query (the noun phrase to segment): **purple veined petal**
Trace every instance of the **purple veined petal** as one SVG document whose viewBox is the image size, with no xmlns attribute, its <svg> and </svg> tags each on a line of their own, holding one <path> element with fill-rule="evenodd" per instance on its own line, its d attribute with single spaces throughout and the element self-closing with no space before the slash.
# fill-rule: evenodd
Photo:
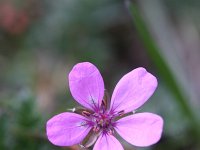
<svg viewBox="0 0 200 150">
<path fill-rule="evenodd" d="M 124 150 L 121 144 L 120 143 L 114 136 L 106 134 L 102 134 L 98 139 L 95 145 L 94 146 L 93 150 Z"/>
<path fill-rule="evenodd" d="M 69 85 L 71 93 L 75 100 L 83 106 L 89 109 L 94 110 L 100 107 L 104 94 L 104 83 L 101 75 L 98 69 L 92 64 L 88 62 L 82 62 L 84 63 L 79 63 L 73 67 L 73 68 L 69 74 Z"/>
<path fill-rule="evenodd" d="M 69 146 L 80 143 L 86 136 L 89 132 L 91 128 L 89 125 L 85 125 L 83 124 L 87 123 L 87 119 L 84 117 L 80 115 L 74 113 L 64 112 L 66 113 L 62 113 L 55 116 L 49 120 L 48 121 L 46 125 L 46 131 L 48 139 L 55 145 L 60 146 Z"/>
<path fill-rule="evenodd" d="M 138 114 L 131 115 L 123 118 L 117 121 L 116 124 L 115 130 L 119 133 L 118 134 L 128 142 L 136 146 L 140 146 L 142 147 L 149 146 L 158 142 L 161 137 L 162 132 L 163 128 L 163 119 L 159 116 L 155 114 L 149 113 L 136 113 Z"/>
<path fill-rule="evenodd" d="M 157 80 L 152 74 L 148 73 L 145 69 L 140 67 L 141 68 L 137 68 L 127 74 L 123 76 L 117 84 L 115 88 L 112 96 L 111 101 L 110 111 L 112 112 L 116 112 L 123 111 L 126 113 L 130 112 L 134 110 L 135 110 L 145 103 L 151 96 L 154 92 L 157 86 Z"/>
</svg>

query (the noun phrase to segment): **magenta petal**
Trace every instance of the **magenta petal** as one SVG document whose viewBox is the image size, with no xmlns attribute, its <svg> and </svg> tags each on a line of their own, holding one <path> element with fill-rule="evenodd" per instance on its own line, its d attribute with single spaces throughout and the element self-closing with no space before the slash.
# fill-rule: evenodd
<svg viewBox="0 0 200 150">
<path fill-rule="evenodd" d="M 66 113 L 62 113 L 55 116 L 49 120 L 48 121 L 46 127 L 46 131 L 48 139 L 55 145 L 60 146 L 69 146 L 80 143 L 86 136 L 89 132 L 91 128 L 87 125 L 83 125 L 87 122 L 87 119 L 84 117 L 78 114 L 65 112 Z"/>
<path fill-rule="evenodd" d="M 109 135 L 104 134 L 100 136 L 97 141 L 95 145 L 94 146 L 93 150 L 123 150 L 123 148 L 119 141 L 114 137 L 115 136 Z"/>
<path fill-rule="evenodd" d="M 117 84 L 114 90 L 111 100 L 111 105 L 110 110 L 116 112 L 123 111 L 126 113 L 134 110 L 138 108 L 145 103 L 154 92 L 157 86 L 157 80 L 152 74 L 148 73 L 145 69 L 140 67 L 140 68 L 135 69 L 124 76 L 123 76 Z"/>
<path fill-rule="evenodd" d="M 116 127 L 115 129 L 121 137 L 125 139 L 128 142 L 136 146 L 149 146 L 158 142 L 161 137 L 162 132 L 163 128 L 163 119 L 159 116 L 155 114 L 149 113 L 139 113 L 125 117 L 121 119 L 116 122 Z"/>
<path fill-rule="evenodd" d="M 100 106 L 103 98 L 104 92 L 104 83 L 101 75 L 98 69 L 92 64 L 88 62 L 82 62 L 84 63 L 79 63 L 73 67 L 73 68 L 69 74 L 69 85 L 71 93 L 75 100 L 85 107 L 89 109 L 94 110 Z"/>
</svg>

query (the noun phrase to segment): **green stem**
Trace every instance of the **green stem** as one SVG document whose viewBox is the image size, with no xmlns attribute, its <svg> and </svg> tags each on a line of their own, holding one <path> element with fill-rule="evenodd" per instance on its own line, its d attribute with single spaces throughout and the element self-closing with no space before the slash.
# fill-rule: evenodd
<svg viewBox="0 0 200 150">
<path fill-rule="evenodd" d="M 137 30 L 139 35 L 145 46 L 150 57 L 151 57 L 157 68 L 159 73 L 163 78 L 166 82 L 165 82 L 168 88 L 173 94 L 176 100 L 176 101 L 179 105 L 182 112 L 190 121 L 192 129 L 194 132 L 196 136 L 200 138 L 200 133 L 199 124 L 198 120 L 195 115 L 192 108 L 191 108 L 177 83 L 169 67 L 164 60 L 159 52 L 159 50 L 156 44 L 147 28 L 145 23 L 142 17 L 139 12 L 138 8 L 137 7 L 134 3 L 130 3 L 128 6 L 128 8 L 131 14 L 133 21 L 134 24 Z"/>
</svg>

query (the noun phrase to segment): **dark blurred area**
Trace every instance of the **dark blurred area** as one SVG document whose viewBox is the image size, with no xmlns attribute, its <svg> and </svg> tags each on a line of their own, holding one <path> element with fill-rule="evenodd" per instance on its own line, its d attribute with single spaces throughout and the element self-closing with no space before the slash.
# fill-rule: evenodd
<svg viewBox="0 0 200 150">
<path fill-rule="evenodd" d="M 72 97 L 69 91 L 67 76 L 72 67 L 78 62 L 87 61 L 91 62 L 97 66 L 102 74 L 107 89 L 111 95 L 114 88 L 117 82 L 123 75 L 140 66 L 144 67 L 158 78 L 158 87 L 155 93 L 140 111 L 154 112 L 162 116 L 165 122 L 164 131 L 162 138 L 158 143 L 150 147 L 144 148 L 139 148 L 132 146 L 121 139 L 120 140 L 126 150 L 136 149 L 153 150 L 199 150 L 200 132 L 198 134 L 200 121 L 200 48 L 200 1 L 196 0 L 170 0 L 166 1 L 162 0 L 153 0 L 149 1 L 141 0 L 136 1 L 116 0 L 102 0 L 98 1 L 92 0 L 61 0 L 57 1 L 53 0 L 0 0 L 0 150 L 35 150 L 68 149 L 74 150 L 81 149 L 78 145 L 70 147 L 57 147 L 53 145 L 47 140 L 45 130 L 46 121 L 52 116 L 77 106 Z M 157 52 L 169 69 L 161 72 L 163 65 L 158 65 L 160 61 L 155 62 L 154 52 L 147 51 L 152 48 L 147 46 L 140 35 L 140 32 L 136 26 L 136 19 L 131 14 L 127 5 L 135 5 L 149 32 L 153 40 L 148 40 L 158 46 Z M 180 91 L 179 95 L 184 98 L 179 101 L 176 91 L 173 91 L 171 84 L 163 75 L 170 74 L 176 83 L 177 87 Z M 190 116 L 186 114 L 192 112 Z M 196 126 L 193 122 L 197 122 Z"/>
</svg>

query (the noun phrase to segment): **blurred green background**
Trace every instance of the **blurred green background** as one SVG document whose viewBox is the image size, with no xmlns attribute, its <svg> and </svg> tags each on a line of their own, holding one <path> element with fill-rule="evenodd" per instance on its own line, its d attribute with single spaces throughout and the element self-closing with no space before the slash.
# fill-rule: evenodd
<svg viewBox="0 0 200 150">
<path fill-rule="evenodd" d="M 72 67 L 78 62 L 89 61 L 96 65 L 101 72 L 105 82 L 105 87 L 111 94 L 118 80 L 125 74 L 135 68 L 140 66 L 144 67 L 158 78 L 159 85 L 155 93 L 151 98 L 139 111 L 144 111 L 157 113 L 163 117 L 165 122 L 164 131 L 162 138 L 158 143 L 150 147 L 144 148 L 138 148 L 130 145 L 121 139 L 121 141 L 126 150 L 138 149 L 149 150 L 200 150 L 200 144 L 200 35 L 200 0 L 136 0 L 132 1 L 126 0 L 51 0 L 0 0 L 0 150 L 52 150 L 67 149 L 76 150 L 81 148 L 79 146 L 65 147 L 57 147 L 51 144 L 47 139 L 45 133 L 45 127 L 46 121 L 54 115 L 77 106 L 69 92 L 67 76 Z"/>
</svg>

